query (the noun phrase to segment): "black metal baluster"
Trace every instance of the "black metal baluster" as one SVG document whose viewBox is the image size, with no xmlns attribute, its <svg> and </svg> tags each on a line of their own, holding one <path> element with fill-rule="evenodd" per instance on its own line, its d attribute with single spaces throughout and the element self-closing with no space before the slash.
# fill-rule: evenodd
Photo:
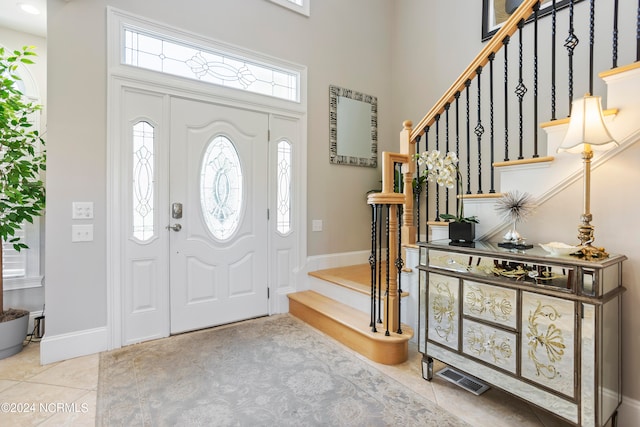
<svg viewBox="0 0 640 427">
<path fill-rule="evenodd" d="M 398 227 L 397 240 L 398 240 L 397 255 L 395 262 L 395 264 L 397 271 L 397 281 L 398 287 L 397 291 L 398 307 L 398 326 L 397 333 L 402 335 L 401 320 L 401 311 L 402 289 L 401 283 L 402 281 L 402 271 L 404 266 L 404 262 L 402 258 L 402 237 L 401 227 Z M 403 205 L 398 205 L 397 212 L 398 220 L 398 224 L 401 224 L 402 218 L 403 209 Z"/>
<path fill-rule="evenodd" d="M 478 189 L 477 193 L 482 195 L 482 160 L 481 156 L 482 144 L 482 137 L 484 133 L 484 128 L 482 124 L 481 107 L 481 79 L 482 67 L 477 67 L 476 72 L 478 85 L 477 86 L 477 124 L 474 130 L 474 132 L 477 138 L 478 162 Z"/>
<path fill-rule="evenodd" d="M 636 38 L 636 61 L 640 61 L 640 0 L 639 0 L 638 5 L 637 11 Z"/>
<path fill-rule="evenodd" d="M 538 14 L 540 3 L 538 2 L 534 7 L 534 104 L 533 125 L 534 133 L 533 131 L 534 147 L 533 158 L 539 157 L 538 150 Z"/>
<path fill-rule="evenodd" d="M 510 41 L 510 37 L 508 35 L 503 41 L 504 49 L 503 47 L 504 55 L 504 134 L 504 161 L 509 161 L 509 123 L 508 116 L 509 118 L 508 110 L 508 95 L 509 91 L 508 84 L 508 45 Z"/>
<path fill-rule="evenodd" d="M 429 211 L 430 213 L 429 204 L 429 199 L 428 201 L 429 193 L 429 182 L 425 181 L 424 185 L 425 191 L 425 219 L 427 223 L 429 220 Z M 428 147 L 429 137 L 430 126 L 426 126 L 424 136 L 425 134 L 425 147 L 424 151 L 428 151 Z M 428 234 L 428 225 L 426 233 Z"/>
<path fill-rule="evenodd" d="M 382 227 L 382 205 L 378 205 L 378 232 L 378 263 L 378 276 L 377 301 L 378 305 L 377 314 L 377 323 L 382 323 L 381 316 L 381 307 L 382 295 L 381 291 L 382 283 L 382 240 L 383 236 Z"/>
<path fill-rule="evenodd" d="M 449 138 L 449 116 L 450 102 L 445 105 L 445 152 L 448 153 L 450 149 Z M 445 213 L 449 215 L 450 193 L 449 188 L 446 188 L 445 193 L 446 193 L 445 202 L 446 209 Z"/>
<path fill-rule="evenodd" d="M 524 20 L 522 20 L 518 23 L 519 35 L 519 76 L 518 85 L 516 86 L 515 93 L 517 95 L 519 103 L 519 148 L 518 159 L 523 159 L 523 111 L 523 98 L 527 91 L 527 89 L 523 82 L 523 32 Z"/>
<path fill-rule="evenodd" d="M 490 85 L 490 101 L 489 105 L 490 105 L 489 111 L 490 115 L 490 188 L 489 193 L 495 193 L 495 181 L 494 179 L 495 175 L 494 164 L 495 157 L 494 148 L 495 150 L 494 142 L 495 144 L 494 135 L 494 69 L 493 69 L 495 57 L 495 53 L 491 53 L 489 57 Z"/>
<path fill-rule="evenodd" d="M 456 155 L 459 159 L 460 138 L 459 119 L 459 103 L 460 93 L 461 92 L 457 91 L 454 96 L 455 96 L 456 104 L 455 118 L 456 136 L 456 144 L 455 142 L 456 147 L 455 151 Z"/>
<path fill-rule="evenodd" d="M 552 0 L 552 25 L 551 66 L 551 120 L 556 120 L 556 38 L 557 16 L 556 0 Z"/>
<path fill-rule="evenodd" d="M 436 194 L 435 195 L 436 221 L 440 221 L 440 186 L 436 184 L 435 189 Z M 435 149 L 439 151 L 439 132 L 440 132 L 439 128 L 440 114 L 435 115 L 436 131 L 435 142 Z"/>
<path fill-rule="evenodd" d="M 389 336 L 389 300 L 390 278 L 390 237 L 389 239 L 390 231 L 390 206 L 388 203 L 386 206 L 386 246 L 386 294 L 385 292 L 386 310 L 385 319 L 386 329 L 385 336 Z"/>
<path fill-rule="evenodd" d="M 376 205 L 371 205 L 372 210 L 371 225 L 371 252 L 369 260 L 371 271 L 371 290 L 370 325 L 372 332 L 377 332 L 375 318 L 376 320 L 376 306 L 375 302 L 376 296 L 376 270 L 377 250 L 376 243 L 377 239 L 376 232 L 377 228 Z"/>
<path fill-rule="evenodd" d="M 416 205 L 416 217 L 417 235 L 419 241 L 421 234 L 421 219 L 420 196 L 422 191 L 422 187 L 426 186 L 426 182 L 422 185 L 418 185 L 414 190 L 414 197 Z M 419 164 L 417 157 L 415 161 L 416 173 L 416 179 L 419 181 L 421 177 L 420 162 Z M 417 135 L 415 140 L 416 148 L 416 153 L 421 154 L 420 147 L 421 135 Z"/>
<path fill-rule="evenodd" d="M 579 43 L 579 38 L 575 35 L 574 26 L 574 0 L 569 0 L 569 34 L 565 41 L 564 46 L 567 50 L 568 54 L 568 60 L 569 64 L 568 69 L 568 86 L 569 108 L 569 115 L 571 115 L 571 104 L 573 100 L 573 54 L 575 49 Z"/>
<path fill-rule="evenodd" d="M 466 91 L 465 89 L 466 95 L 466 146 L 467 168 L 467 189 L 466 193 L 471 194 L 470 186 L 471 184 L 470 156 L 470 133 L 471 135 L 470 126 L 470 91 L 469 89 L 472 81 L 468 79 L 465 83 Z"/>
<path fill-rule="evenodd" d="M 612 57 L 612 68 L 616 68 L 618 63 L 618 28 L 619 6 L 619 0 L 614 0 L 614 6 L 613 27 L 613 31 L 612 36 L 613 40 Z M 640 12 L 640 7 L 639 10 Z"/>
</svg>

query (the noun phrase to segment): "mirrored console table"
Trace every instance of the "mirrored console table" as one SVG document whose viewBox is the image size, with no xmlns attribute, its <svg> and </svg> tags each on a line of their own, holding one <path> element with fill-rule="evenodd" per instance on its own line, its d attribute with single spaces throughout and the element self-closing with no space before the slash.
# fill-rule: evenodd
<svg viewBox="0 0 640 427">
<path fill-rule="evenodd" d="M 432 380 L 434 359 L 523 399 L 573 424 L 583 426 L 604 426 L 610 419 L 616 424 L 617 410 L 621 402 L 621 313 L 623 288 L 621 282 L 623 255 L 611 255 L 606 259 L 591 261 L 572 256 L 552 256 L 537 246 L 526 250 L 500 248 L 497 243 L 475 242 L 469 246 L 451 246 L 448 240 L 420 243 L 419 274 L 420 297 L 418 336 L 419 349 L 423 356 L 423 378 Z"/>
</svg>

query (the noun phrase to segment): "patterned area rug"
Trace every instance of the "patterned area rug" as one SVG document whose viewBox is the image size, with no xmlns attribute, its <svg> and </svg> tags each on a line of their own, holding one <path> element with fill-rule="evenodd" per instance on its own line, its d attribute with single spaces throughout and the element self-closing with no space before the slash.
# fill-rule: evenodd
<svg viewBox="0 0 640 427">
<path fill-rule="evenodd" d="M 330 338 L 319 333 L 303 322 L 288 315 L 278 315 L 181 335 L 131 346 L 101 354 L 98 391 L 96 426 L 392 426 L 462 426 L 466 425 L 437 406 L 351 354 Z"/>
</svg>

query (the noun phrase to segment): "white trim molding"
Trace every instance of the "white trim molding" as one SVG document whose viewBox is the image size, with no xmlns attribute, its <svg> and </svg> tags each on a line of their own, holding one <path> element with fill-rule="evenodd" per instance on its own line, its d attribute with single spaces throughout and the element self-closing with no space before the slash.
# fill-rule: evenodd
<svg viewBox="0 0 640 427">
<path fill-rule="evenodd" d="M 40 354 L 41 358 L 39 362 L 43 365 L 55 362 L 97 353 L 107 350 L 108 335 L 106 327 L 100 327 L 71 333 L 49 336 L 46 333 L 40 344 L 41 349 Z"/>
<path fill-rule="evenodd" d="M 301 14 L 308 17 L 310 16 L 310 4 L 311 0 L 268 0 L 271 2 L 293 11 Z"/>
<path fill-rule="evenodd" d="M 640 425 L 640 401 L 624 396 L 623 395 L 622 403 L 619 409 L 618 414 L 618 420 L 617 424 L 620 426 L 636 426 Z"/>
</svg>

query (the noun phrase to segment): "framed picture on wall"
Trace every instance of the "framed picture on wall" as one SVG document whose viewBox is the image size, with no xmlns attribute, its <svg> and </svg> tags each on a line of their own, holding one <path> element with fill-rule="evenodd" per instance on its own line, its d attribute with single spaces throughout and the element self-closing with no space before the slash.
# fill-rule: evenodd
<svg viewBox="0 0 640 427">
<path fill-rule="evenodd" d="M 482 41 L 487 41 L 493 36 L 517 8 L 521 4 L 523 0 L 483 0 L 482 19 Z M 538 18 L 552 13 L 554 2 L 557 11 L 570 5 L 568 0 L 541 0 L 540 11 L 539 9 Z M 574 0 L 574 4 L 583 1 L 581 0 Z M 527 20 L 528 23 L 532 17 Z"/>
</svg>

